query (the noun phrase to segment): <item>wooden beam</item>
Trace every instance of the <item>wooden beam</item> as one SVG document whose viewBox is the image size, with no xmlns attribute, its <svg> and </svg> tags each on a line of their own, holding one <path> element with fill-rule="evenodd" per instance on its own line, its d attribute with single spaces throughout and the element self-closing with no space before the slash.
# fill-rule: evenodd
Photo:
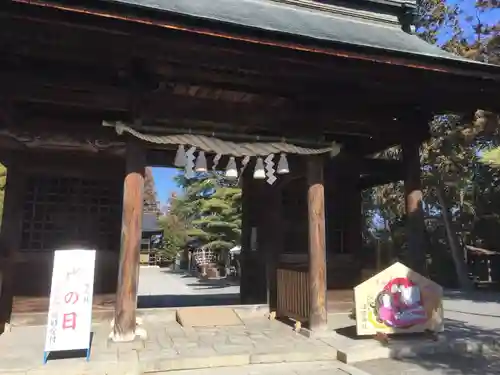
<svg viewBox="0 0 500 375">
<path fill-rule="evenodd" d="M 202 36 L 189 33 L 187 29 L 164 30 L 160 27 L 151 27 L 150 22 L 142 25 L 125 22 L 119 17 L 114 20 L 110 17 L 92 17 L 87 11 L 80 14 L 21 6 L 4 9 L 2 24 L 7 24 L 7 29 L 21 29 L 14 32 L 14 36 L 25 32 L 29 37 L 29 43 L 11 43 L 14 47 L 23 45 L 23 50 L 29 50 L 28 44 L 41 45 L 39 38 L 31 38 L 46 28 L 57 30 L 54 25 L 58 24 L 62 32 L 47 35 L 54 40 L 66 39 L 70 41 L 73 36 L 83 37 L 98 41 L 105 40 L 102 44 L 98 44 L 101 53 L 95 53 L 99 56 L 106 52 L 105 46 L 121 45 L 115 49 L 126 52 L 132 51 L 137 56 L 145 56 L 151 61 L 158 56 L 176 56 L 182 62 L 198 61 L 206 56 L 202 63 L 232 61 L 233 68 L 274 72 L 267 78 L 280 74 L 276 70 L 290 72 L 290 77 L 298 76 L 302 72 L 310 75 L 313 70 L 317 72 L 316 80 L 324 83 L 327 92 L 346 77 L 351 81 L 351 91 L 362 92 L 363 90 L 353 90 L 352 84 L 369 85 L 372 99 L 380 95 L 372 93 L 389 89 L 394 98 L 410 97 L 421 106 L 427 106 L 438 111 L 473 110 L 479 106 L 493 110 L 498 109 L 497 101 L 490 99 L 498 96 L 498 82 L 493 79 L 485 79 L 485 75 L 472 78 L 464 77 L 457 81 L 456 75 L 444 73 L 444 68 L 431 71 L 417 69 L 414 61 L 410 67 L 396 66 L 390 57 L 389 64 L 378 64 L 375 70 L 371 58 L 357 60 L 333 55 L 306 54 L 284 49 L 268 48 L 260 43 L 255 44 L 242 41 L 226 40 L 209 35 Z M 100 42 L 81 43 L 79 38 L 77 43 L 67 43 L 60 51 L 75 45 L 93 45 Z M 71 53 L 66 49 L 66 56 L 77 56 L 82 53 Z M 475 102 L 470 100 L 472 91 L 482 95 L 474 95 Z M 280 76 L 276 79 L 281 83 L 289 81 Z M 401 77 L 405 77 L 412 84 L 405 84 Z M 438 92 L 438 97 L 434 97 L 428 92 Z M 204 56 L 200 56 L 198 52 L 203 47 Z M 350 90 L 339 90 L 343 95 Z M 95 36 L 102 32 L 102 39 Z M 159 66 L 165 66 L 160 61 L 162 57 L 158 61 Z M 33 23 L 32 28 L 24 23 Z M 195 55 L 185 55 L 187 51 Z M 242 66 L 243 61 L 250 65 Z M 10 21 L 14 27 L 8 27 Z M 351 77 L 357 77 L 354 83 Z M 87 34 L 80 34 L 84 29 Z M 408 90 L 411 86 L 411 97 Z M 102 67 L 102 57 L 99 61 Z"/>
<path fill-rule="evenodd" d="M 356 108 L 352 103 L 340 102 L 334 105 L 312 104 L 308 101 L 289 101 L 280 106 L 264 104 L 242 103 L 227 102 L 213 99 L 202 99 L 194 97 L 174 94 L 169 89 L 162 92 L 143 95 L 141 113 L 147 118 L 180 121 L 187 119 L 217 123 L 253 127 L 281 132 L 285 130 L 287 134 L 306 134 L 312 131 L 323 134 L 339 132 L 354 135 L 363 134 L 372 136 L 376 139 L 385 139 L 390 136 L 399 138 L 413 129 L 404 128 L 402 123 L 393 117 L 395 112 L 374 103 Z M 82 110 L 122 113 L 122 118 L 126 119 L 131 117 L 133 95 L 128 89 L 73 79 L 67 80 L 17 76 L 13 74 L 7 81 L 13 84 L 3 86 L 4 93 L 19 103 L 37 103 L 41 105 L 54 105 Z"/>
<path fill-rule="evenodd" d="M 270 91 L 284 91 L 294 86 L 309 94 L 317 93 L 319 98 L 329 94 L 332 86 L 344 94 L 348 90 L 355 92 L 369 92 L 372 98 L 377 97 L 376 92 L 384 91 L 384 97 L 399 100 L 406 97 L 412 99 L 417 106 L 428 107 L 436 111 L 464 111 L 476 108 L 476 103 L 468 104 L 469 102 L 462 98 L 472 91 L 480 92 L 485 99 L 481 101 L 491 110 L 495 102 L 488 99 L 499 92 L 487 85 L 483 87 L 475 83 L 454 87 L 454 81 L 446 81 L 445 85 L 440 78 L 435 83 L 427 77 L 411 79 L 418 82 L 412 85 L 413 94 L 410 98 L 407 86 L 400 85 L 398 81 L 392 81 L 398 74 L 381 74 L 375 79 L 362 71 L 358 72 L 354 69 L 331 71 L 325 70 L 321 76 L 318 70 L 299 71 L 300 64 L 294 64 L 285 69 L 279 64 L 249 66 L 245 72 L 241 73 L 245 68 L 235 69 L 233 65 L 222 68 L 222 62 L 215 64 L 215 59 L 220 60 L 220 55 L 211 59 L 211 66 L 200 61 L 198 52 L 193 51 L 191 55 L 184 53 L 173 59 L 173 51 L 164 56 L 156 49 L 150 48 L 149 54 L 140 52 L 140 48 L 134 48 L 138 56 L 149 56 L 148 64 L 154 72 L 159 73 L 167 80 L 191 80 L 203 82 L 208 73 L 213 80 L 223 84 L 243 84 L 251 79 L 255 86 Z M 132 58 L 129 45 L 125 44 L 118 54 L 116 44 L 110 41 L 99 46 L 92 42 L 86 44 L 94 47 L 85 52 L 79 47 L 72 51 L 78 43 L 72 43 L 68 46 L 54 44 L 50 45 L 36 44 L 28 47 L 23 43 L 15 43 L 23 46 L 23 52 L 18 58 L 23 59 L 47 56 L 65 63 L 82 64 L 82 57 L 71 60 L 72 56 L 84 56 L 87 67 L 93 64 L 102 69 L 105 65 L 109 68 L 125 68 L 128 61 Z M 196 61 L 196 66 L 187 66 L 177 61 Z M 428 93 L 428 91 L 441 92 L 439 100 Z M 252 59 L 239 56 L 236 62 L 241 63 Z M 365 74 L 366 78 L 353 81 L 352 76 L 358 77 Z M 13 56 L 13 52 L 3 53 Z M 280 82 L 279 86 L 272 83 Z M 103 53 L 109 53 L 109 57 Z M 232 69 L 231 73 L 226 72 Z"/>
<path fill-rule="evenodd" d="M 346 143 L 344 149 L 350 153 L 362 156 L 368 156 L 372 157 L 376 154 L 396 146 L 400 145 L 403 140 L 407 139 L 418 143 L 422 143 L 431 137 L 428 124 L 433 116 L 433 112 L 427 112 L 419 110 L 414 112 L 409 111 L 398 119 L 397 123 L 400 129 L 399 133 L 395 132 L 391 134 L 386 134 L 385 137 L 374 138 L 361 137 L 354 139 L 350 142 Z M 411 115 L 410 119 L 407 117 Z"/>
<path fill-rule="evenodd" d="M 60 4 L 46 1 L 34 3 L 29 0 L 15 0 L 14 3 L 29 4 L 34 11 L 37 7 L 46 8 L 49 12 L 57 10 L 64 15 L 75 13 L 86 16 L 96 22 L 104 18 L 107 22 L 120 21 L 130 28 L 133 24 L 146 26 L 150 29 L 163 29 L 178 33 L 195 35 L 216 41 L 220 39 L 236 43 L 251 45 L 257 48 L 264 48 L 281 50 L 285 52 L 306 53 L 315 56 L 340 57 L 346 60 L 367 62 L 384 65 L 392 65 L 416 68 L 426 71 L 434 71 L 454 74 L 478 76 L 487 72 L 487 68 L 467 69 L 453 65 L 449 66 L 439 61 L 433 61 L 428 58 L 414 56 L 409 59 L 399 56 L 387 56 L 387 51 L 379 51 L 372 49 L 371 53 L 361 53 L 348 48 L 340 51 L 327 43 L 317 43 L 313 46 L 303 44 L 299 44 L 295 41 L 274 38 L 268 33 L 267 37 L 251 35 L 242 28 L 238 31 L 219 26 L 214 27 L 213 23 L 208 21 L 188 22 L 180 22 L 176 16 L 167 12 L 155 12 L 151 9 L 137 7 L 133 15 L 128 14 L 127 7 L 117 8 L 110 10 L 109 6 L 93 8 Z M 30 8 L 21 5 L 17 8 L 11 5 L 11 11 L 18 9 L 29 11 Z"/>
<path fill-rule="evenodd" d="M 311 330 L 325 329 L 327 325 L 326 294 L 326 261 L 325 228 L 325 210 L 323 176 L 323 158 L 320 156 L 308 156 L 307 165 L 308 203 L 309 243 L 309 274 L 310 296 L 310 318 L 309 325 Z"/>
<path fill-rule="evenodd" d="M 361 191 L 378 186 L 396 182 L 404 179 L 402 172 L 397 174 L 390 173 L 374 174 L 369 175 L 360 177 L 356 187 Z"/>
<path fill-rule="evenodd" d="M 139 257 L 142 228 L 143 197 L 145 165 L 145 152 L 141 144 L 130 138 L 126 150 L 126 174 L 124 182 L 123 201 L 122 226 L 119 273 L 116 300 L 114 326 L 112 339 L 117 342 L 134 341 L 136 334 L 136 320 L 137 292 L 139 272 Z"/>
<path fill-rule="evenodd" d="M 16 98 L 32 98 L 42 102 L 64 102 L 66 96 L 79 98 L 89 94 L 99 98 L 107 96 L 111 98 L 103 102 L 103 106 L 117 107 L 119 102 L 122 107 L 130 108 L 130 98 L 116 98 L 118 93 L 131 96 L 133 80 L 138 79 L 140 84 L 147 85 L 140 94 L 147 107 L 164 107 L 168 96 L 203 98 L 196 91 L 202 92 L 211 91 L 213 99 L 218 99 L 217 92 L 224 91 L 247 93 L 257 99 L 262 98 L 261 103 L 278 102 L 287 99 L 291 108 L 298 108 L 302 111 L 318 111 L 330 115 L 339 114 L 343 120 L 352 119 L 370 119 L 383 120 L 386 124 L 381 121 L 380 125 L 390 126 L 390 122 L 397 122 L 398 115 L 408 112 L 413 106 L 413 101 L 400 95 L 376 90 L 377 94 L 383 94 L 383 98 L 378 99 L 374 97 L 375 91 L 368 89 L 362 91 L 354 90 L 351 82 L 345 87 L 335 80 L 335 91 L 325 88 L 325 78 L 317 82 L 313 80 L 279 79 L 267 77 L 250 76 L 236 84 L 237 76 L 233 74 L 222 82 L 213 79 L 208 71 L 205 79 L 195 78 L 200 68 L 193 67 L 192 74 L 185 73 L 184 80 L 157 75 L 153 72 L 148 82 L 143 78 L 134 78 L 133 75 L 116 70 L 94 72 L 94 68 L 81 69 L 60 65 L 55 68 L 47 67 L 41 71 L 35 66 L 27 65 L 21 68 L 4 67 L 0 79 L 4 82 L 1 93 Z M 336 92 L 342 92 L 341 96 L 332 101 Z M 186 87 L 185 92 L 179 92 L 182 87 Z M 391 107 L 386 106 L 388 99 L 391 103 Z M 128 78 L 121 76 L 121 74 L 129 74 Z M 56 93 L 60 92 L 59 98 Z"/>
<path fill-rule="evenodd" d="M 404 163 L 400 160 L 391 160 L 381 159 L 363 158 L 359 164 L 361 168 L 359 169 L 360 176 L 356 185 L 357 189 L 361 191 L 377 186 L 398 181 L 404 179 Z"/>
<path fill-rule="evenodd" d="M 385 173 L 398 172 L 402 170 L 403 166 L 402 161 L 395 159 L 389 159 L 365 158 L 361 158 L 357 163 L 359 167 L 359 174 L 381 173 Z"/>
<path fill-rule="evenodd" d="M 414 142 L 408 141 L 402 144 L 402 153 L 405 166 L 404 186 L 405 190 L 406 221 L 407 235 L 408 241 L 409 265 L 412 269 L 421 274 L 426 275 L 425 236 L 425 229 L 424 216 L 422 204 L 421 170 L 419 149 L 421 144 Z"/>
</svg>

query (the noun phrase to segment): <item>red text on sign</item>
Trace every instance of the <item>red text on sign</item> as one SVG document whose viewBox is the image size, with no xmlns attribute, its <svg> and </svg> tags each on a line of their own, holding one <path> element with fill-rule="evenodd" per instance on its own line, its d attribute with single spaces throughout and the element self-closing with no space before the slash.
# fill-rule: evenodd
<svg viewBox="0 0 500 375">
<path fill-rule="evenodd" d="M 66 304 L 72 303 L 70 304 L 76 304 L 76 302 L 78 302 L 79 297 L 78 293 L 74 292 L 69 292 L 65 295 L 64 299 Z"/>
<path fill-rule="evenodd" d="M 62 326 L 63 330 L 68 329 L 73 329 L 73 331 L 76 327 L 76 316 L 77 316 L 75 312 L 71 312 L 73 313 L 68 313 L 63 315 L 63 317 Z"/>
</svg>

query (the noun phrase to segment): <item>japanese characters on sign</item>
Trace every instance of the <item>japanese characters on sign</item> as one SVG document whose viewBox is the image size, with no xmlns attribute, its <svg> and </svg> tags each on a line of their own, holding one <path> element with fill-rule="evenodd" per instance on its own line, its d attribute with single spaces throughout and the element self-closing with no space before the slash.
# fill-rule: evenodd
<svg viewBox="0 0 500 375">
<path fill-rule="evenodd" d="M 61 250 L 55 251 L 47 329 L 45 348 L 45 352 L 81 349 L 88 349 L 90 342 L 93 286 L 95 261 L 95 250 L 78 250 Z"/>
</svg>

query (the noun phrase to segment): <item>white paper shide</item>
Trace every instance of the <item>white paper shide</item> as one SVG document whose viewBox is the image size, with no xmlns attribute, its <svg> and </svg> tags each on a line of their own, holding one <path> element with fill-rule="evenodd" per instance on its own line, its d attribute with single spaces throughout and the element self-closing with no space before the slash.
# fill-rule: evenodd
<svg viewBox="0 0 500 375">
<path fill-rule="evenodd" d="M 95 259 L 96 254 L 95 250 L 75 249 L 77 250 L 55 250 L 50 300 L 45 346 L 45 352 L 82 349 L 88 349 L 90 342 L 92 311 L 92 305 Z"/>
</svg>

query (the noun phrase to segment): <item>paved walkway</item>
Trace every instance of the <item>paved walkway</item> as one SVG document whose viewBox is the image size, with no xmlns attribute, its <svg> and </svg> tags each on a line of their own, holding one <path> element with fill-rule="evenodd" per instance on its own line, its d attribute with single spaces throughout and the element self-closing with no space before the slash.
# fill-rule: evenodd
<svg viewBox="0 0 500 375">
<path fill-rule="evenodd" d="M 269 321 L 263 316 L 242 310 L 239 315 L 244 324 L 240 326 L 201 328 L 184 328 L 172 320 L 172 316 L 157 310 L 145 315 L 143 327 L 148 331 L 148 338 L 144 341 L 118 345 L 108 342 L 107 337 L 110 331 L 110 324 L 101 324 L 93 326 L 91 361 L 87 364 L 83 358 L 52 359 L 43 367 L 42 362 L 45 327 L 41 326 L 23 327 L 14 327 L 12 331 L 0 336 L 0 374 L 4 375 L 19 374 L 37 374 L 61 372 L 67 375 L 87 374 L 91 375 L 118 374 L 122 375 L 185 369 L 285 362 L 326 361 L 334 361 L 336 366 L 343 367 L 336 360 L 337 351 L 320 340 L 309 339 L 292 331 L 291 327 L 276 321 Z"/>
<path fill-rule="evenodd" d="M 66 375 L 135 375 L 152 372 L 161 373 L 168 371 L 172 375 L 181 370 L 185 370 L 182 375 L 205 375 L 229 373 L 239 375 L 275 373 L 279 375 L 287 373 L 298 374 L 360 375 L 364 374 L 381 375 L 448 375 L 452 374 L 489 375 L 500 373 L 499 357 L 494 355 L 487 358 L 435 354 L 399 360 L 376 360 L 357 364 L 355 368 L 340 364 L 337 360 L 337 344 L 330 339 L 307 338 L 295 333 L 287 325 L 266 319 L 263 312 L 245 308 L 235 309 L 244 324 L 240 326 L 184 329 L 175 320 L 175 309 L 140 310 L 148 336 L 147 340 L 118 346 L 108 342 L 107 338 L 111 329 L 109 322 L 93 325 L 93 333 L 91 361 L 87 363 L 81 358 L 52 359 L 46 366 L 42 365 L 43 347 L 45 332 L 45 326 L 14 327 L 12 331 L 0 336 L 0 375 L 22 374 L 37 375 L 62 373 Z M 141 272 L 140 293 L 143 303 L 158 307 L 188 305 L 206 305 L 223 302 L 233 303 L 237 300 L 239 288 L 223 281 L 203 282 L 180 273 L 154 268 L 142 268 Z M 483 294 L 465 295 L 457 293 L 448 293 L 445 302 L 447 335 L 451 338 L 473 338 L 477 340 L 500 339 L 500 308 L 497 294 Z M 352 324 L 346 314 L 338 314 L 331 320 L 332 328 Z M 200 369 L 224 366 L 228 369 Z"/>
<path fill-rule="evenodd" d="M 187 274 L 181 271 L 175 271 L 154 267 L 141 267 L 139 280 L 138 301 L 139 308 L 150 308 L 192 306 L 227 305 L 239 304 L 240 298 L 240 287 L 223 279 L 213 280 L 201 280 L 196 277 Z"/>
<path fill-rule="evenodd" d="M 365 372 L 335 361 L 327 362 L 313 362 L 291 363 L 280 363 L 270 364 L 250 365 L 234 367 L 201 369 L 195 370 L 176 371 L 168 372 L 168 375 L 370 375 Z"/>
</svg>

